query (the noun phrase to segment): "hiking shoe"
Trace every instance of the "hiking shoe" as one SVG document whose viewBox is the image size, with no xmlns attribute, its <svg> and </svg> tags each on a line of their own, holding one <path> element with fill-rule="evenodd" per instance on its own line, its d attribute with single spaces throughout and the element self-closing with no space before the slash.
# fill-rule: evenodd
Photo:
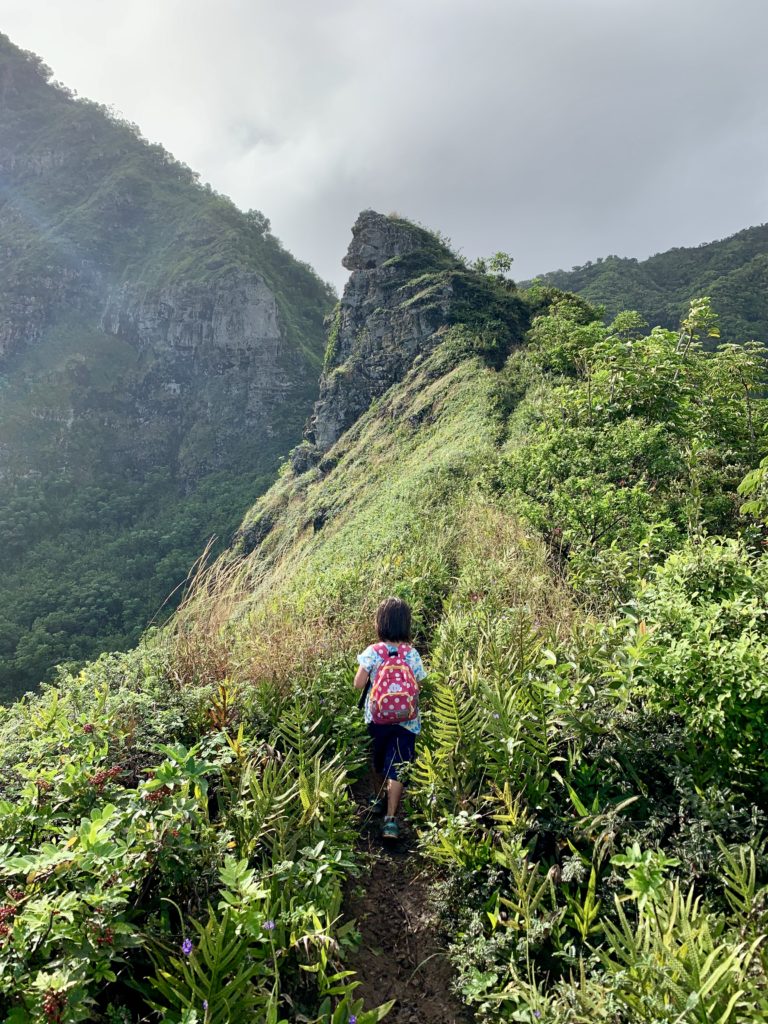
<svg viewBox="0 0 768 1024">
<path fill-rule="evenodd" d="M 385 796 L 378 796 L 372 795 L 369 800 L 368 810 L 371 815 L 380 816 L 385 814 L 387 807 L 387 801 Z"/>
<path fill-rule="evenodd" d="M 385 818 L 382 828 L 381 833 L 383 839 L 392 840 L 398 840 L 400 837 L 400 828 L 395 818 Z"/>
</svg>

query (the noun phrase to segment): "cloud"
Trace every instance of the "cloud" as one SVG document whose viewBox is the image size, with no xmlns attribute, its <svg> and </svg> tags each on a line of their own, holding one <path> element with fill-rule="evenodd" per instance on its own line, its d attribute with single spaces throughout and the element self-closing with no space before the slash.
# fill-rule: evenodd
<svg viewBox="0 0 768 1024">
<path fill-rule="evenodd" d="M 362 207 L 394 210 L 444 231 L 470 257 L 504 248 L 512 253 L 519 278 L 614 252 L 639 257 L 676 245 L 696 244 L 766 219 L 768 140 L 764 117 L 768 96 L 763 54 L 768 8 L 761 0 L 726 5 L 719 0 L 398 0 L 362 3 L 358 0 L 137 0 L 125 6 L 98 0 L 0 0 L 3 30 L 18 44 L 39 53 L 61 79 L 88 97 L 113 105 L 243 207 L 261 208 L 289 249 L 340 285 L 351 224 Z"/>
</svg>

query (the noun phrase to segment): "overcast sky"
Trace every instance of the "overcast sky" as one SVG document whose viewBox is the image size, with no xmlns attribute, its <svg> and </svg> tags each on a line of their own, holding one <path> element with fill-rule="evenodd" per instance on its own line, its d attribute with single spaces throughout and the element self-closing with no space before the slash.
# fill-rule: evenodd
<svg viewBox="0 0 768 1024">
<path fill-rule="evenodd" d="M 347 276 L 340 265 L 357 212 L 366 207 L 404 215 L 444 232 L 469 257 L 505 250 L 514 256 L 513 276 L 521 278 L 613 253 L 641 257 L 678 245 L 698 244 L 768 220 L 768 2 L 764 0 L 130 0 L 0 0 L 0 27 L 16 44 L 40 54 L 59 79 L 83 95 L 112 106 L 242 207 L 262 209 L 287 247 L 339 286 Z"/>
</svg>

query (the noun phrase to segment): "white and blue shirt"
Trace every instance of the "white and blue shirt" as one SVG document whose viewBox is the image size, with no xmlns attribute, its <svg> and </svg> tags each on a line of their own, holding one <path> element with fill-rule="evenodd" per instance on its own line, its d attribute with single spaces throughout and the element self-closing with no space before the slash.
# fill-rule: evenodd
<svg viewBox="0 0 768 1024">
<path fill-rule="evenodd" d="M 384 662 L 384 660 L 371 644 L 364 651 L 357 655 L 357 662 L 368 672 L 371 685 L 366 695 L 364 710 L 364 719 L 366 724 L 371 723 L 372 719 L 370 707 L 370 695 L 377 671 Z M 410 668 L 417 682 L 421 682 L 427 675 L 418 652 L 413 646 L 406 652 L 404 659 Z M 398 723 L 402 727 L 416 734 L 421 731 L 421 720 L 419 714 L 415 719 Z M 397 651 L 399 644 L 382 640 L 381 642 L 386 644 L 388 651 Z"/>
</svg>

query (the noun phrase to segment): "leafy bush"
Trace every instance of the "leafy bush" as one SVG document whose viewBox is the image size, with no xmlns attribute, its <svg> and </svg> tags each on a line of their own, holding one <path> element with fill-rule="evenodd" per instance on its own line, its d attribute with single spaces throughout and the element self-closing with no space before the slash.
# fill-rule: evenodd
<svg viewBox="0 0 768 1024">
<path fill-rule="evenodd" d="M 653 624 L 645 651 L 645 663 L 638 680 L 637 694 L 650 709 L 680 716 L 705 749 L 723 761 L 726 771 L 731 770 L 768 791 L 768 701 L 768 557 L 753 558 L 738 540 L 711 539 L 692 544 L 673 554 L 658 568 L 638 602 L 638 613 Z"/>
</svg>

